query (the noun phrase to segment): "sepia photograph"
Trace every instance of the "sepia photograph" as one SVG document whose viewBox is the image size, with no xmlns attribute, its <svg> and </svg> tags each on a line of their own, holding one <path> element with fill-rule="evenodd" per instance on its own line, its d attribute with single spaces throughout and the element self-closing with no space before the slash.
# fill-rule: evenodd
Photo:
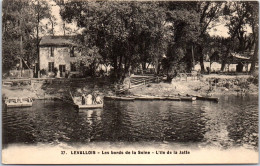
<svg viewBox="0 0 260 166">
<path fill-rule="evenodd" d="M 9 164 L 254 164 L 258 163 L 259 114 L 258 101 L 259 1 L 207 1 L 107 0 L 2 0 L 2 164 Z"/>
</svg>

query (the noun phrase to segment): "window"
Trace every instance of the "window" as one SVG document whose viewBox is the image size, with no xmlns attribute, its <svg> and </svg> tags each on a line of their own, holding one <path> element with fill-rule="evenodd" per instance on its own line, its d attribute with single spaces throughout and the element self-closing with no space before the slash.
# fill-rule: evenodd
<svg viewBox="0 0 260 166">
<path fill-rule="evenodd" d="M 59 71 L 61 72 L 65 72 L 66 70 L 66 66 L 64 65 L 59 65 Z"/>
<path fill-rule="evenodd" d="M 76 71 L 76 63 L 75 62 L 71 62 L 70 64 L 71 68 L 71 71 L 74 72 Z"/>
<path fill-rule="evenodd" d="M 74 47 L 71 47 L 70 50 L 70 57 L 75 57 L 74 51 Z"/>
<path fill-rule="evenodd" d="M 54 47 L 50 47 L 50 57 L 54 57 Z"/>
<path fill-rule="evenodd" d="M 54 62 L 49 62 L 48 64 L 49 72 L 54 72 Z"/>
</svg>

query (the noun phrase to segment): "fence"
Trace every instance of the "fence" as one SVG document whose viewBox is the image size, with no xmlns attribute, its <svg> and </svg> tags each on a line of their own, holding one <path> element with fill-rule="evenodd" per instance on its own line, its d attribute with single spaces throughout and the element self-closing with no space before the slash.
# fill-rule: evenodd
<svg viewBox="0 0 260 166">
<path fill-rule="evenodd" d="M 162 79 L 161 77 L 155 76 L 133 76 L 130 78 L 131 86 L 130 88 L 136 87 L 138 86 L 145 85 L 149 83 L 159 83 Z"/>
<path fill-rule="evenodd" d="M 9 77 L 12 78 L 33 78 L 33 70 L 29 69 L 24 69 L 26 70 L 10 70 L 9 73 Z"/>
<path fill-rule="evenodd" d="M 189 78 L 192 80 L 200 80 L 202 76 L 201 74 L 196 71 L 191 71 L 191 73 L 178 73 L 175 79 L 177 81 L 182 81 L 183 80 L 188 81 L 188 77 Z"/>
</svg>

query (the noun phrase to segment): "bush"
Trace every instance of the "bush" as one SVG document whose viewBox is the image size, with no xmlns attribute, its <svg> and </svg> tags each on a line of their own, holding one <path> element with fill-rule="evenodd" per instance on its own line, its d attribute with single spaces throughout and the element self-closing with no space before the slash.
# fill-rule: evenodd
<svg viewBox="0 0 260 166">
<path fill-rule="evenodd" d="M 43 70 L 40 70 L 40 74 L 42 75 L 46 75 L 47 73 L 45 69 L 41 69 Z"/>
<path fill-rule="evenodd" d="M 58 72 L 58 69 L 55 67 L 53 71 L 54 73 L 54 77 L 56 77 Z"/>
<path fill-rule="evenodd" d="M 247 81 L 256 85 L 258 85 L 258 76 L 251 76 L 253 77 L 249 77 L 247 80 Z"/>
</svg>

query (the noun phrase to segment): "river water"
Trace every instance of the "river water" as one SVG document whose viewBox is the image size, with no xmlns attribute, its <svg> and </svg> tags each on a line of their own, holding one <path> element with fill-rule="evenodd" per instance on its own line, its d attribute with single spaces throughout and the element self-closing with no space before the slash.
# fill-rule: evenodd
<svg viewBox="0 0 260 166">
<path fill-rule="evenodd" d="M 148 143 L 180 144 L 190 146 L 211 146 L 226 149 L 234 147 L 244 147 L 257 150 L 258 146 L 258 96 L 229 96 L 222 96 L 219 103 L 203 101 L 188 102 L 170 101 L 105 101 L 103 109 L 87 110 L 78 111 L 71 105 L 60 101 L 40 100 L 35 100 L 32 108 L 3 108 L 2 116 L 3 132 L 3 148 L 13 144 L 23 144 L 27 145 L 43 143 L 44 144 L 58 144 L 63 143 L 71 145 L 76 144 L 110 143 L 121 142 L 129 144 L 141 142 L 144 144 Z"/>
</svg>

